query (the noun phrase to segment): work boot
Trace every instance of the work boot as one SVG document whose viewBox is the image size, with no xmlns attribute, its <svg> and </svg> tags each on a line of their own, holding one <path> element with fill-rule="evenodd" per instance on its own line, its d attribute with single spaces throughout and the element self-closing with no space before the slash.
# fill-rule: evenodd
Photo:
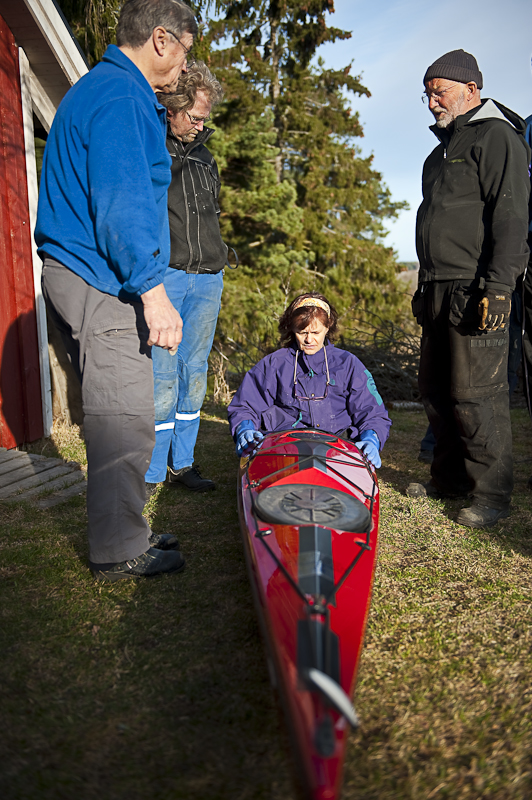
<svg viewBox="0 0 532 800">
<path fill-rule="evenodd" d="M 417 460 L 424 463 L 431 464 L 434 458 L 433 450 L 421 449 L 418 455 Z"/>
<path fill-rule="evenodd" d="M 179 550 L 179 543 L 175 536 L 165 533 L 159 534 L 151 532 L 148 539 L 150 547 L 165 551 L 172 550 Z"/>
<path fill-rule="evenodd" d="M 216 489 L 215 484 L 212 480 L 203 478 L 200 473 L 198 465 L 194 465 L 175 471 L 169 468 L 167 481 L 172 486 L 181 485 L 194 492 L 204 492 Z"/>
<path fill-rule="evenodd" d="M 147 503 L 156 491 L 159 485 L 158 483 L 154 483 L 146 482 L 145 485 L 145 502 Z"/>
<path fill-rule="evenodd" d="M 180 551 L 163 551 L 158 549 L 150 548 L 136 558 L 113 564 L 97 564 L 89 562 L 90 568 L 96 580 L 113 582 L 127 578 L 138 578 L 143 577 L 148 578 L 182 571 L 185 567 L 185 561 Z"/>
<path fill-rule="evenodd" d="M 498 509 L 478 504 L 474 504 L 470 507 L 461 509 L 457 517 L 457 522 L 465 527 L 484 529 L 492 526 L 501 519 L 507 518 L 510 514 L 509 508 L 502 509 Z"/>
<path fill-rule="evenodd" d="M 414 482 L 409 484 L 406 490 L 407 496 L 415 498 L 451 499 L 462 497 L 467 497 L 468 493 L 468 489 L 464 489 L 461 491 L 444 491 L 439 489 L 431 482 L 423 484 L 421 483 Z"/>
</svg>

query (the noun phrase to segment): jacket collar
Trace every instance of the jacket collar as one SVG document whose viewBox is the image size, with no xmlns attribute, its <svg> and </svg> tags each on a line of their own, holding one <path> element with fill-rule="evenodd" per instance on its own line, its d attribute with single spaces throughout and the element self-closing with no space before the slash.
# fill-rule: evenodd
<svg viewBox="0 0 532 800">
<path fill-rule="evenodd" d="M 305 371 L 311 369 L 315 372 L 325 372 L 325 359 L 324 350 L 327 349 L 327 355 L 329 360 L 330 360 L 334 346 L 327 338 L 326 343 L 323 348 L 316 353 L 310 356 L 307 355 L 302 351 L 292 342 L 286 349 L 291 362 L 299 351 L 298 362 L 300 364 L 304 364 Z"/>
<path fill-rule="evenodd" d="M 143 74 L 133 62 L 115 45 L 111 44 L 107 48 L 102 58 L 102 61 L 109 63 L 129 73 L 138 83 L 140 87 L 149 99 L 157 109 L 162 108 L 157 100 L 156 94 Z"/>
<path fill-rule="evenodd" d="M 204 126 L 204 130 L 200 132 L 194 141 L 187 143 L 183 149 L 183 153 L 188 155 L 191 152 L 198 147 L 207 143 L 207 142 L 215 132 L 215 130 Z M 180 140 L 172 133 L 169 122 L 168 124 L 167 133 L 168 138 L 175 144 L 181 144 Z"/>
<path fill-rule="evenodd" d="M 488 120 L 499 119 L 509 124 L 515 129 L 518 134 L 524 135 L 526 127 L 524 120 L 515 113 L 501 104 L 489 98 L 487 98 L 481 101 L 481 105 L 476 107 L 466 114 L 461 115 L 456 118 L 451 133 L 446 129 L 441 129 L 435 124 L 429 128 L 443 144 L 447 146 L 453 134 L 460 131 L 464 128 L 469 125 L 482 123 Z"/>
</svg>

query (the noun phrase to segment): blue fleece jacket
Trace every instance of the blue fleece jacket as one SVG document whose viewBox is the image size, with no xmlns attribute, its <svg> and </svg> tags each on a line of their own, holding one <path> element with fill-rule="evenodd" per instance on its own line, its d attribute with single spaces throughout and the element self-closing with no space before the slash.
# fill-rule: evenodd
<svg viewBox="0 0 532 800">
<path fill-rule="evenodd" d="M 99 64 L 70 89 L 59 107 L 47 141 L 40 184 L 38 214 L 35 237 L 40 253 L 50 255 L 100 291 L 113 295 L 138 295 L 161 283 L 169 261 L 170 245 L 167 205 L 167 192 L 171 177 L 171 160 L 166 147 L 165 109 L 158 103 L 154 92 L 138 68 L 115 45 L 110 45 Z"/>
</svg>

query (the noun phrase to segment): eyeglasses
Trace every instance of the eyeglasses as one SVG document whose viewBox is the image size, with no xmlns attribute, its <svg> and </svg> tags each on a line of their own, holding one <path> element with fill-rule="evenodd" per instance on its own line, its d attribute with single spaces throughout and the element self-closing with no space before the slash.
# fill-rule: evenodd
<svg viewBox="0 0 532 800">
<path fill-rule="evenodd" d="M 210 115 L 206 117 L 205 118 L 192 116 L 188 111 L 185 111 L 185 113 L 193 125 L 198 125 L 201 123 L 205 123 L 209 122 L 211 118 Z"/>
<path fill-rule="evenodd" d="M 195 60 L 194 56 L 189 56 L 190 51 L 192 50 L 192 45 L 188 50 L 181 41 L 177 35 L 170 30 L 166 28 L 167 33 L 169 33 L 174 37 L 184 50 L 187 66 L 192 66 L 195 64 Z"/>
<path fill-rule="evenodd" d="M 327 357 L 327 352 L 325 347 L 324 350 L 326 373 L 326 383 L 325 392 L 323 396 L 317 397 L 313 395 L 311 397 L 305 396 L 301 396 L 297 394 L 297 384 L 298 382 L 296 372 L 297 374 L 297 369 L 299 350 L 296 350 L 295 362 L 294 369 L 294 397 L 299 400 L 310 401 L 316 401 L 325 399 L 328 395 L 328 387 L 330 384 L 330 378 Z"/>
<path fill-rule="evenodd" d="M 452 86 L 446 88 L 440 91 L 436 91 L 428 93 L 426 92 L 422 94 L 421 98 L 423 103 L 425 104 L 430 102 L 430 99 L 434 99 L 437 101 L 443 97 L 446 93 L 457 85 L 458 85 L 458 82 L 454 82 Z"/>
</svg>

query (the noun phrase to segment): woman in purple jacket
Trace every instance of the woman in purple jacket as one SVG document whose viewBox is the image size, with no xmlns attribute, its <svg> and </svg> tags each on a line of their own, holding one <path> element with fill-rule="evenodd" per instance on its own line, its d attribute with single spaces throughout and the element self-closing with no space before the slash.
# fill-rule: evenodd
<svg viewBox="0 0 532 800">
<path fill-rule="evenodd" d="M 296 298 L 283 313 L 279 323 L 282 347 L 256 364 L 246 375 L 228 408 L 229 420 L 238 455 L 251 455 L 265 436 L 263 432 L 303 428 L 313 428 L 336 434 L 343 433 L 354 441 L 376 468 L 381 466 L 379 452 L 386 441 L 391 423 L 372 376 L 359 359 L 349 352 L 335 348 L 331 341 L 337 331 L 337 312 L 322 294 L 306 293 Z"/>
</svg>

